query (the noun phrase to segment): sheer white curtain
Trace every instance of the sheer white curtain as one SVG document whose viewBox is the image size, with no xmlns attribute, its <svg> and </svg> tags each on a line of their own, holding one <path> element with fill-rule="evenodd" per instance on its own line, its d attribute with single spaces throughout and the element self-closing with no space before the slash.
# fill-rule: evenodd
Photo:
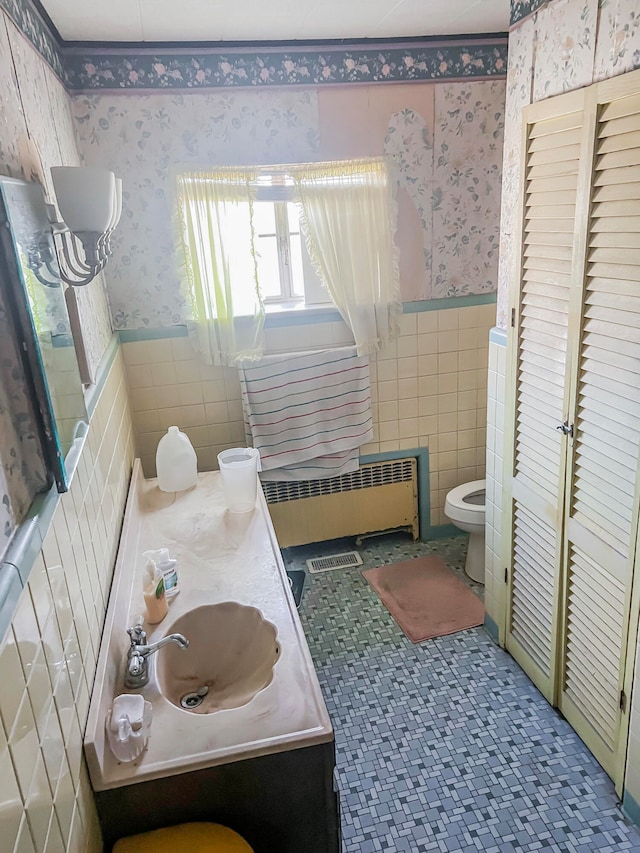
<svg viewBox="0 0 640 853">
<path fill-rule="evenodd" d="M 184 261 L 184 291 L 191 307 L 192 320 L 189 324 L 189 333 L 194 345 L 209 364 L 233 365 L 244 359 L 261 358 L 264 348 L 264 308 L 259 290 L 253 221 L 253 207 L 257 174 L 254 170 L 242 168 L 184 173 L 177 176 L 179 241 Z"/>
<path fill-rule="evenodd" d="M 398 317 L 402 310 L 399 298 L 399 276 L 394 236 L 396 228 L 396 207 L 392 184 L 386 163 L 382 158 L 322 163 L 291 168 L 297 191 L 297 198 L 301 211 L 301 221 L 312 261 L 343 318 L 352 330 L 359 356 L 377 351 L 398 334 Z"/>
</svg>

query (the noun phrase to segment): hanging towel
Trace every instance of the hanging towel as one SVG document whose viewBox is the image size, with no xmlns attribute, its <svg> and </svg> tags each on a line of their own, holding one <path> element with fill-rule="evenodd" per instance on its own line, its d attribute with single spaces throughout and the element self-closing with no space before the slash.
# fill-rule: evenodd
<svg viewBox="0 0 640 853">
<path fill-rule="evenodd" d="M 357 470 L 360 446 L 370 441 L 373 436 L 368 358 L 357 355 L 355 346 L 338 349 L 268 356 L 256 362 L 244 362 L 239 368 L 245 421 L 253 446 L 259 450 L 263 469 L 262 480 L 304 480 L 329 477 Z"/>
</svg>

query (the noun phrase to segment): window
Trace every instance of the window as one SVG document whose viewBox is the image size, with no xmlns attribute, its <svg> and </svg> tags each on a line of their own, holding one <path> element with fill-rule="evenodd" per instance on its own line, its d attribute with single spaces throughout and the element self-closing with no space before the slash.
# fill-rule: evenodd
<svg viewBox="0 0 640 853">
<path fill-rule="evenodd" d="M 271 200 L 263 197 L 271 194 L 267 191 L 261 191 L 253 206 L 253 219 L 255 235 L 255 247 L 258 276 L 262 298 L 268 311 L 269 306 L 278 306 L 284 309 L 331 303 L 331 299 L 314 270 L 301 231 L 298 209 L 295 203 L 289 200 Z M 246 252 L 247 246 L 237 249 Z"/>
<path fill-rule="evenodd" d="M 322 304 L 335 306 L 352 331 L 360 354 L 377 351 L 398 332 L 399 280 L 395 243 L 395 206 L 392 183 L 383 157 L 363 160 L 293 165 L 269 170 L 257 167 L 224 167 L 214 172 L 200 171 L 177 175 L 177 199 L 184 264 L 182 279 L 191 314 L 188 327 L 195 346 L 213 364 L 231 364 L 263 355 L 265 308 L 277 309 Z M 304 210 L 304 230 L 298 218 L 298 209 Z M 313 265 L 307 252 L 307 239 Z"/>
<path fill-rule="evenodd" d="M 300 231 L 298 217 L 294 205 L 290 202 L 257 201 L 254 205 L 254 224 L 256 239 L 256 251 L 258 259 L 258 277 L 264 302 L 280 301 L 297 302 L 304 298 L 304 280 L 302 266 Z"/>
</svg>

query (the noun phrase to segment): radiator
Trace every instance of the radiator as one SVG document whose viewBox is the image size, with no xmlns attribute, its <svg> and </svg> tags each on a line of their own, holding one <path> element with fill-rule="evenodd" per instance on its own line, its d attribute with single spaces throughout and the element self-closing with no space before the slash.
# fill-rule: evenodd
<svg viewBox="0 0 640 853">
<path fill-rule="evenodd" d="M 414 540 L 419 537 L 417 471 L 417 459 L 409 458 L 363 465 L 355 472 L 331 478 L 296 482 L 263 482 L 262 486 L 280 546 L 286 547 L 351 536 L 359 537 L 403 528 L 411 532 Z"/>
</svg>

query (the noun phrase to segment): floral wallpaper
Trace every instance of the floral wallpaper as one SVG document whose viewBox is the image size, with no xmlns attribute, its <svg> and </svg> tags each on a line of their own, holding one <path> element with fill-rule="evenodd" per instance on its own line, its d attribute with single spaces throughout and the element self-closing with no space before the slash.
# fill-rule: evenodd
<svg viewBox="0 0 640 853">
<path fill-rule="evenodd" d="M 600 0 L 600 10 L 593 79 L 599 81 L 611 76 L 626 72 L 640 67 L 640 4 L 635 0 Z"/>
<path fill-rule="evenodd" d="M 504 115 L 505 84 L 501 81 L 472 86 L 464 83 L 453 83 L 436 87 L 436 120 L 434 134 L 434 182 L 432 199 L 433 219 L 433 259 L 432 298 L 454 297 L 474 293 L 486 293 L 495 291 L 497 284 L 499 229 L 499 213 Z"/>
<path fill-rule="evenodd" d="M 425 275 L 425 282 L 416 298 L 431 298 L 432 242 L 433 128 L 428 128 L 424 117 L 413 109 L 407 108 L 393 114 L 390 118 L 384 142 L 384 153 L 390 157 L 394 164 L 399 185 L 406 189 L 417 211 L 422 231 L 422 247 Z"/>
<path fill-rule="evenodd" d="M 515 7 L 534 6 L 539 10 L 512 29 L 509 38 L 509 61 L 508 65 L 502 203 L 501 254 L 499 271 L 497 326 L 507 328 L 509 289 L 509 274 L 518 245 L 512 234 L 521 176 L 520 159 L 521 110 L 526 104 L 621 74 L 640 67 L 640 8 L 636 0 L 549 0 L 543 5 L 533 2 L 512 4 L 512 21 Z"/>
<path fill-rule="evenodd" d="M 93 95 L 73 98 L 73 107 L 85 161 L 112 168 L 124 181 L 123 215 L 113 238 L 114 252 L 106 271 L 113 324 L 116 329 L 163 326 L 185 322 L 184 301 L 180 293 L 174 249 L 172 171 L 181 164 L 211 165 L 292 162 L 316 159 L 319 143 L 316 95 L 311 91 L 285 90 L 256 94 L 248 92 L 197 94 L 166 93 L 126 98 L 110 95 Z"/>
<path fill-rule="evenodd" d="M 581 2 L 552 2 L 541 11 L 537 17 L 536 38 L 536 53 L 534 70 L 533 93 L 533 102 L 592 83 L 595 50 L 598 9 L 598 0 L 581 0 Z"/>
<path fill-rule="evenodd" d="M 0 79 L 4 82 L 0 89 L 0 126 L 3 130 L 0 134 L 0 171 L 4 174 L 13 177 L 23 177 L 23 172 L 20 149 L 21 141 L 26 137 L 26 126 L 21 107 L 17 79 L 15 74 L 5 16 L 0 13 Z"/>
<path fill-rule="evenodd" d="M 72 105 L 86 162 L 109 166 L 125 181 L 123 219 L 114 236 L 114 254 L 105 272 L 114 328 L 125 329 L 182 324 L 186 318 L 174 253 L 173 174 L 181 165 L 281 163 L 323 159 L 317 91 L 289 88 L 276 92 L 168 93 L 123 97 L 107 94 L 76 96 Z M 381 95 L 379 110 L 375 107 L 377 86 L 367 94 L 371 105 L 365 137 L 381 131 L 380 146 L 393 160 L 399 185 L 406 189 L 417 212 L 421 242 L 420 281 L 412 282 L 405 299 L 425 299 L 488 292 L 496 290 L 501 146 L 505 86 L 503 81 L 481 81 L 465 83 L 425 84 L 423 100 L 437 106 L 435 121 L 430 110 L 431 128 L 418 110 L 411 108 L 387 113 L 380 127 L 386 96 Z M 331 125 L 324 124 L 324 133 L 331 135 Z"/>
<path fill-rule="evenodd" d="M 511 34 L 510 40 L 513 60 L 509 65 L 506 89 L 505 120 L 503 151 L 503 162 L 501 196 L 500 236 L 498 276 L 498 291 L 497 324 L 503 328 L 506 321 L 506 308 L 502 294 L 508 294 L 510 277 L 519 243 L 516 238 L 516 232 L 520 181 L 521 109 L 531 103 L 533 78 L 535 18 L 529 18 Z"/>
<path fill-rule="evenodd" d="M 472 84 L 448 83 L 434 87 L 435 105 L 433 127 L 429 128 L 423 117 L 416 110 L 406 109 L 391 116 L 385 139 L 385 151 L 393 160 L 400 185 L 406 189 L 415 206 L 422 228 L 425 278 L 417 299 L 443 298 L 490 292 L 496 290 L 499 235 L 499 214 L 505 86 L 502 82 L 484 82 Z"/>
</svg>

